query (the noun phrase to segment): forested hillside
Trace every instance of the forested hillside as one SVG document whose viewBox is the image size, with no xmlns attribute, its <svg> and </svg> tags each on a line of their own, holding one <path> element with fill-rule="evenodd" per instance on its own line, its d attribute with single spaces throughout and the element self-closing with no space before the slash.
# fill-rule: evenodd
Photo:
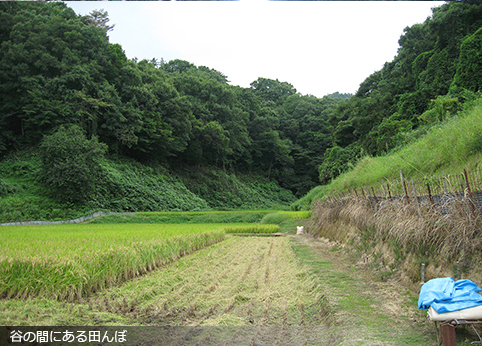
<svg viewBox="0 0 482 346">
<path fill-rule="evenodd" d="M 246 88 L 230 85 L 226 76 L 214 69 L 179 60 L 166 62 L 161 57 L 147 61 L 128 60 L 120 44 L 109 44 L 108 33 L 112 29 L 106 12 L 98 11 L 87 16 L 79 16 L 64 3 L 5 2 L 0 4 L 0 145 L 2 195 L 11 199 L 24 193 L 36 201 L 28 204 L 42 205 L 36 198 L 41 195 L 62 202 L 92 208 L 113 208 L 117 210 L 155 210 L 256 207 L 286 206 L 318 184 L 318 166 L 322 161 L 324 152 L 332 143 L 328 116 L 350 95 L 338 94 L 321 98 L 300 95 L 291 84 L 261 77 Z M 183 197 L 179 200 L 162 194 L 166 187 L 148 192 L 152 186 L 161 186 L 172 179 Z M 15 203 L 7 209 L 25 209 L 23 200 Z M 148 179 L 140 179 L 139 174 L 156 172 Z"/>
<path fill-rule="evenodd" d="M 73 210 L 83 206 L 133 210 L 149 209 L 238 208 L 244 206 L 267 206 L 270 199 L 273 203 L 287 205 L 319 184 L 325 184 L 352 167 L 365 155 L 383 155 L 424 135 L 429 128 L 456 114 L 466 103 L 478 97 L 482 82 L 482 62 L 480 56 L 482 41 L 482 4 L 478 2 L 449 2 L 433 10 L 433 15 L 423 23 L 406 28 L 399 41 L 400 47 L 396 57 L 366 79 L 354 96 L 337 93 L 320 98 L 299 94 L 294 86 L 287 82 L 259 77 L 247 88 L 229 85 L 229 77 L 211 67 L 198 66 L 183 60 L 164 61 L 161 57 L 147 61 L 128 60 L 120 44 L 109 43 L 108 13 L 100 12 L 80 17 L 64 3 L 1 2 L 0 7 L 0 129 L 0 195 L 13 198 L 23 191 L 34 200 L 40 195 L 70 203 Z M 171 181 L 183 197 L 171 204 L 157 200 L 166 181 Z M 152 192 L 148 186 L 158 186 L 160 192 Z M 78 193 L 65 197 L 68 190 Z M 254 201 L 252 196 L 264 196 Z"/>
<path fill-rule="evenodd" d="M 155 162 L 175 167 L 182 165 L 208 165 L 234 170 L 266 173 L 269 178 L 276 179 L 285 187 L 300 195 L 317 183 L 317 168 L 327 147 L 331 146 L 331 133 L 327 120 L 336 105 L 343 101 L 342 97 L 326 97 L 322 99 L 297 94 L 295 88 L 289 83 L 260 78 L 248 89 L 228 85 L 228 78 L 216 70 L 179 60 L 164 62 L 161 57 L 148 61 L 129 61 L 119 44 L 109 44 L 107 33 L 110 28 L 99 19 L 78 16 L 63 3 L 22 3 L 8 2 L 1 5 L 1 42 L 0 70 L 2 81 L 0 96 L 1 153 L 38 145 L 44 136 L 54 133 L 61 125 L 75 124 L 81 126 L 88 139 L 95 137 L 108 145 L 109 152 L 134 158 L 143 162 Z"/>
<path fill-rule="evenodd" d="M 387 62 L 381 70 L 375 72 L 363 81 L 355 95 L 345 103 L 339 106 L 330 117 L 330 122 L 333 126 L 333 147 L 326 152 L 325 159 L 320 167 L 320 179 L 322 184 L 326 184 L 341 173 L 351 169 L 361 157 L 384 155 L 423 136 L 432 126 L 439 125 L 462 109 L 464 104 L 479 97 L 482 84 L 482 2 L 457 1 L 448 3 L 433 9 L 433 15 L 424 22 L 406 28 L 399 40 L 399 51 L 393 61 Z"/>
</svg>

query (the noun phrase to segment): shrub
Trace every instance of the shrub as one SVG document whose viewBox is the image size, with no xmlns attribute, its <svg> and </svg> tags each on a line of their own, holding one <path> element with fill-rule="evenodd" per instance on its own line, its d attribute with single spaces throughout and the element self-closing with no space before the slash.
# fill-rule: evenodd
<svg viewBox="0 0 482 346">
<path fill-rule="evenodd" d="M 0 180 L 0 198 L 9 194 L 13 194 L 19 191 L 20 188 L 19 188 L 18 184 L 13 183 L 15 184 L 8 183 L 1 179 Z"/>
<path fill-rule="evenodd" d="M 97 178 L 101 171 L 101 162 L 107 149 L 107 145 L 100 143 L 95 136 L 89 141 L 79 126 L 74 125 L 69 127 L 62 126 L 57 132 L 44 138 L 40 146 L 40 152 L 42 160 L 42 169 L 41 178 L 42 182 L 50 188 L 54 196 L 65 202 L 84 202 L 95 187 Z"/>
<path fill-rule="evenodd" d="M 262 224 L 279 224 L 288 219 L 289 218 L 288 214 L 284 213 L 271 213 L 266 215 L 265 215 L 260 222 Z"/>
</svg>

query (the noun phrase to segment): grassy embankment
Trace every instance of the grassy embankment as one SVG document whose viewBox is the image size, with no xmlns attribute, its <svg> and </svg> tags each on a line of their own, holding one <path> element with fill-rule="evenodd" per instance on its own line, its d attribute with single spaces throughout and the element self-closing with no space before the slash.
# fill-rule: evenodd
<svg viewBox="0 0 482 346">
<path fill-rule="evenodd" d="M 365 157 L 352 170 L 340 176 L 327 185 L 315 187 L 306 196 L 294 203 L 295 208 L 309 208 L 315 200 L 330 194 L 357 188 L 373 187 L 377 188 L 381 186 L 382 179 L 390 183 L 391 189 L 402 194 L 401 183 L 399 173 L 401 169 L 407 181 L 412 179 L 419 184 L 430 182 L 432 188 L 440 192 L 442 171 L 449 180 L 451 176 L 459 176 L 464 169 L 473 172 L 479 171 L 482 167 L 482 100 L 480 100 L 473 107 L 457 116 L 431 128 L 426 135 L 414 142 L 403 147 L 389 155 L 377 157 Z"/>
<path fill-rule="evenodd" d="M 279 209 L 288 210 L 290 205 L 295 199 L 291 192 L 260 176 L 235 174 L 229 174 L 221 170 L 212 168 L 186 168 L 181 172 L 170 171 L 161 166 L 150 167 L 128 159 L 111 158 L 105 159 L 102 165 L 102 178 L 97 181 L 95 190 L 84 204 L 63 203 L 55 199 L 43 185 L 39 178 L 42 165 L 35 149 L 20 152 L 11 153 L 0 161 L 0 223 L 37 220 L 61 220 L 72 219 L 101 210 L 121 212 L 152 211 L 241 210 Z"/>
<path fill-rule="evenodd" d="M 313 191 L 297 205 L 309 203 L 315 199 L 329 194 L 336 195 L 342 190 L 358 188 L 360 198 L 348 197 L 315 202 L 312 209 L 311 233 L 350 245 L 359 252 L 358 260 L 376 269 L 382 277 L 396 276 L 408 283 L 418 283 L 420 279 L 420 268 L 422 263 L 427 264 L 427 278 L 457 275 L 457 261 L 461 269 L 463 278 L 480 278 L 480 265 L 482 237 L 479 231 L 482 226 L 479 218 L 471 216 L 470 209 L 459 203 L 446 204 L 447 209 L 434 208 L 429 204 L 420 207 L 414 200 L 411 185 L 408 191 L 413 204 L 402 201 L 381 204 L 375 212 L 361 195 L 360 188 L 373 187 L 380 191 L 381 180 L 389 181 L 393 195 L 398 194 L 403 196 L 405 192 L 401 188 L 399 171 L 402 170 L 406 181 L 413 179 L 420 188 L 418 195 L 422 195 L 427 182 L 431 184 L 432 193 L 443 193 L 442 170 L 448 178 L 449 191 L 460 190 L 460 175 L 464 168 L 472 175 L 471 181 L 473 190 L 481 187 L 476 183 L 481 167 L 482 145 L 482 105 L 480 100 L 472 109 L 431 129 L 424 137 L 387 156 L 374 158 L 368 157 L 359 162 L 355 169 L 339 177 L 330 184 Z"/>
</svg>

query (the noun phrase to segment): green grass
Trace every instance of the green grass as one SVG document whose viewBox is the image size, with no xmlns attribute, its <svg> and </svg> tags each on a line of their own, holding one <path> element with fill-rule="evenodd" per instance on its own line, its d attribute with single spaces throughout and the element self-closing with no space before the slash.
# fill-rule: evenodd
<svg viewBox="0 0 482 346">
<path fill-rule="evenodd" d="M 329 303 L 326 307 L 327 312 L 333 316 L 333 334 L 340 336 L 337 344 L 350 345 L 414 345 L 424 346 L 437 344 L 431 325 L 417 308 L 416 301 L 411 293 L 407 295 L 398 287 L 377 281 L 366 272 L 354 267 L 352 263 L 340 256 L 340 251 L 329 251 L 315 243 L 304 242 L 297 238 L 290 238 L 293 252 L 303 265 L 307 267 L 309 276 L 314 278 Z M 393 314 L 386 306 L 398 308 L 397 314 Z M 421 322 L 413 323 L 414 318 Z"/>
<path fill-rule="evenodd" d="M 358 163 L 352 171 L 343 174 L 327 185 L 314 188 L 304 197 L 293 204 L 291 209 L 307 209 L 314 200 L 330 193 L 336 193 L 362 187 L 381 187 L 382 179 L 390 182 L 393 195 L 402 193 L 400 178 L 400 169 L 407 181 L 413 180 L 423 189 L 428 181 L 431 185 L 432 192 L 440 192 L 442 171 L 453 181 L 452 185 L 456 185 L 464 168 L 471 172 L 479 172 L 481 166 L 480 161 L 482 157 L 482 101 L 481 101 L 468 111 L 441 124 L 435 126 L 422 138 L 389 155 L 377 157 L 365 157 Z"/>
<path fill-rule="evenodd" d="M 286 215 L 282 213 L 272 213 L 265 215 L 260 222 L 262 224 L 280 224 L 284 221 L 288 219 L 288 215 Z"/>
<path fill-rule="evenodd" d="M 219 224 L 190 225 L 168 224 L 158 225 L 142 224 L 88 225 L 17 226 L 0 228 L 0 296 L 21 298 L 39 296 L 72 301 L 109 286 L 117 284 L 173 261 L 186 254 L 224 239 L 223 225 Z"/>
<path fill-rule="evenodd" d="M 282 211 L 278 213 L 288 216 L 288 219 L 302 220 L 311 218 L 311 211 Z"/>
<path fill-rule="evenodd" d="M 88 221 L 90 223 L 100 224 L 119 223 L 189 223 L 193 224 L 214 223 L 257 223 L 262 221 L 264 217 L 271 214 L 275 215 L 283 220 L 288 219 L 294 219 L 298 220 L 307 219 L 312 215 L 310 211 L 293 212 L 272 210 L 241 210 L 239 211 L 206 211 L 184 212 L 138 212 L 134 214 L 122 215 L 107 215 Z M 280 222 L 271 222 L 275 224 Z"/>
<path fill-rule="evenodd" d="M 331 191 L 331 185 L 319 185 L 321 186 L 317 186 L 312 189 L 304 196 L 292 204 L 291 207 L 292 210 L 309 210 L 311 207 L 313 202 L 317 199 L 321 198 Z"/>
<path fill-rule="evenodd" d="M 391 155 L 373 158 L 367 157 L 360 162 L 354 170 L 342 176 L 333 183 L 332 187 L 335 191 L 337 188 L 346 189 L 368 185 L 379 185 L 382 178 L 399 182 L 399 173 L 400 169 L 405 176 L 420 181 L 435 176 L 440 176 L 443 169 L 447 175 L 459 174 L 465 168 L 474 168 L 474 164 L 482 158 L 482 105 L 474 107 L 468 114 L 453 119 L 439 126 L 433 127 L 430 132 L 421 139 L 405 147 Z"/>
<path fill-rule="evenodd" d="M 231 234 L 266 234 L 275 233 L 279 231 L 280 227 L 274 224 L 262 224 L 264 225 L 258 224 L 242 224 L 238 225 L 233 225 L 227 226 L 223 228 L 226 233 Z"/>
</svg>

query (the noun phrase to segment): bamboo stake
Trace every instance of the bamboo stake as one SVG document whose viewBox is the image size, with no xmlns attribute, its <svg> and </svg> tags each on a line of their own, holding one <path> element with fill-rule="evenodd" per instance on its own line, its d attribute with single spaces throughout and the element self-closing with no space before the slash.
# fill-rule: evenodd
<svg viewBox="0 0 482 346">
<path fill-rule="evenodd" d="M 388 195 L 390 200 L 391 202 L 392 200 L 392 198 L 390 188 L 388 181 L 387 182 Z"/>
<path fill-rule="evenodd" d="M 430 200 L 432 207 L 434 203 L 433 202 L 431 191 L 429 183 L 427 183 L 427 187 L 429 198 L 429 199 Z"/>
<path fill-rule="evenodd" d="M 402 186 L 404 187 L 405 193 L 406 201 L 408 205 L 410 204 L 409 199 L 407 188 L 405 182 L 403 178 L 402 170 L 400 170 L 400 175 Z"/>
<path fill-rule="evenodd" d="M 382 187 L 385 193 L 385 199 L 388 195 L 387 190 L 385 186 L 385 182 L 383 178 L 382 181 Z"/>
<path fill-rule="evenodd" d="M 449 193 L 447 191 L 447 189 L 446 178 L 443 170 L 442 172 L 442 176 L 444 188 L 445 194 Z"/>
<path fill-rule="evenodd" d="M 464 169 L 464 174 L 467 186 L 468 194 L 471 208 L 472 212 L 472 216 L 474 217 L 475 220 L 475 209 L 473 201 L 470 187 L 468 178 L 466 169 Z"/>
<path fill-rule="evenodd" d="M 378 203 L 379 205 L 378 200 L 377 198 L 373 187 L 371 187 L 372 193 L 373 193 L 373 197 L 374 197 L 377 209 L 378 209 Z"/>
</svg>

